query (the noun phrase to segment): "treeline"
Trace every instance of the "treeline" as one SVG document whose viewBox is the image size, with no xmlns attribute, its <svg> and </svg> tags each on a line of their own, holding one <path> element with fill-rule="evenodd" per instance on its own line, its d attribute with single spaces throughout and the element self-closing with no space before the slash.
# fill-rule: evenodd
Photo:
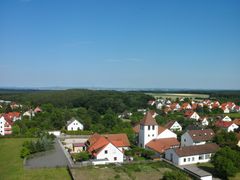
<svg viewBox="0 0 240 180">
<path fill-rule="evenodd" d="M 93 109 L 103 115 L 110 107 L 115 113 L 120 113 L 127 109 L 132 110 L 139 108 L 143 108 L 147 106 L 147 101 L 152 98 L 144 93 L 136 92 L 130 92 L 108 91 L 84 90 L 62 90 L 60 91 L 38 91 L 34 92 L 22 93 L 1 94 L 0 99 L 9 100 L 19 102 L 31 106 L 35 106 L 49 103 L 56 107 L 64 107 L 71 108 L 84 107 L 88 109 Z"/>
</svg>

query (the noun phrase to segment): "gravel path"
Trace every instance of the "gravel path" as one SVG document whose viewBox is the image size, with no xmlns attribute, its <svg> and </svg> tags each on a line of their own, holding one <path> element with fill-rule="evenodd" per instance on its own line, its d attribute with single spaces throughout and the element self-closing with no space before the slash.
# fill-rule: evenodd
<svg viewBox="0 0 240 180">
<path fill-rule="evenodd" d="M 52 150 L 37 154 L 38 155 L 30 159 L 26 160 L 26 162 L 25 167 L 30 168 L 36 168 L 53 167 L 65 167 L 70 164 L 66 157 L 64 153 L 59 144 L 55 139 L 54 148 L 53 150 Z"/>
</svg>

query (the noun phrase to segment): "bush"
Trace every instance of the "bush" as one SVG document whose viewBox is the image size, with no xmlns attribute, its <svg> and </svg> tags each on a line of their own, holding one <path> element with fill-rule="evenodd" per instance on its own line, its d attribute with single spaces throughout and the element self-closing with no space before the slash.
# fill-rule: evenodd
<svg viewBox="0 0 240 180">
<path fill-rule="evenodd" d="M 30 150 L 28 148 L 24 147 L 23 147 L 20 154 L 21 158 L 24 158 L 30 154 Z"/>
<path fill-rule="evenodd" d="M 166 180 L 187 180 L 188 179 L 186 175 L 183 173 L 179 171 L 167 171 L 166 173 L 165 171 L 163 178 L 161 179 Z"/>
<path fill-rule="evenodd" d="M 90 156 L 91 155 L 87 152 L 84 151 L 77 154 L 74 154 L 73 157 L 76 161 L 85 161 L 89 160 Z"/>
<path fill-rule="evenodd" d="M 32 154 L 38 152 L 49 150 L 53 148 L 53 139 L 50 137 L 44 135 L 44 136 L 39 139 L 36 141 L 27 141 L 23 142 L 23 147 L 21 151 L 21 157 L 23 158 L 30 154 Z"/>
</svg>

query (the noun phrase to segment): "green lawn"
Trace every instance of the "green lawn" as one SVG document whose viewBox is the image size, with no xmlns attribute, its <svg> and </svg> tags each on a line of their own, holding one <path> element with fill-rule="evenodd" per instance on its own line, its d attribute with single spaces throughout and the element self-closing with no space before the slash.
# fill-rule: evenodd
<svg viewBox="0 0 240 180">
<path fill-rule="evenodd" d="M 66 168 L 59 168 L 37 169 L 24 169 L 23 165 L 23 161 L 20 157 L 20 152 L 22 144 L 26 139 L 22 138 L 7 138 L 5 139 L 0 139 L 0 179 L 3 180 L 36 180 L 60 179 L 66 180 L 64 179 L 69 180 L 71 179 Z"/>
</svg>

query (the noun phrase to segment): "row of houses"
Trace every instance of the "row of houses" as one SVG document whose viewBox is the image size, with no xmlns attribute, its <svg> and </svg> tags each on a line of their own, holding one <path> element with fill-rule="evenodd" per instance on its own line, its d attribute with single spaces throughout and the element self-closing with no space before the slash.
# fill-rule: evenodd
<svg viewBox="0 0 240 180">
<path fill-rule="evenodd" d="M 218 149 L 218 145 L 211 142 L 215 134 L 212 129 L 190 130 L 186 131 L 181 137 L 181 142 L 179 142 L 175 133 L 171 131 L 171 128 L 175 130 L 176 129 L 181 130 L 180 124 L 176 122 L 169 123 L 164 127 L 158 125 L 156 121 L 152 116 L 152 115 L 149 111 L 145 116 L 140 122 L 140 123 L 133 127 L 133 131 L 134 130 L 138 137 L 138 144 L 140 147 L 152 150 L 156 153 L 156 156 L 160 157 L 164 156 L 168 160 L 178 165 L 184 165 L 196 163 L 201 162 L 205 162 L 209 161 L 211 157 Z"/>
<path fill-rule="evenodd" d="M 0 134 L 1 136 L 10 135 L 12 134 L 12 127 L 17 120 L 21 120 L 22 118 L 22 116 L 20 112 L 10 112 L 6 113 L 0 114 Z M 31 113 L 31 115 L 26 113 L 30 112 L 28 111 L 24 113 L 23 112 L 23 116 L 28 116 L 30 117 L 35 116 L 36 113 L 42 112 L 42 110 L 38 107 L 36 107 Z"/>
<path fill-rule="evenodd" d="M 192 100 L 190 103 L 186 102 L 185 103 L 183 99 L 180 99 L 180 103 L 165 99 L 159 99 L 155 100 L 150 100 L 148 103 L 148 105 L 154 106 L 155 105 L 157 109 L 164 110 L 165 114 L 166 113 L 173 111 L 193 110 L 195 110 L 199 107 L 206 107 L 210 110 L 218 108 L 222 109 L 224 113 L 236 112 L 240 112 L 240 106 L 237 105 L 233 102 L 228 102 L 220 104 L 220 102 L 218 101 L 212 101 L 208 99 L 206 100 L 199 101 L 197 102 Z"/>
</svg>

